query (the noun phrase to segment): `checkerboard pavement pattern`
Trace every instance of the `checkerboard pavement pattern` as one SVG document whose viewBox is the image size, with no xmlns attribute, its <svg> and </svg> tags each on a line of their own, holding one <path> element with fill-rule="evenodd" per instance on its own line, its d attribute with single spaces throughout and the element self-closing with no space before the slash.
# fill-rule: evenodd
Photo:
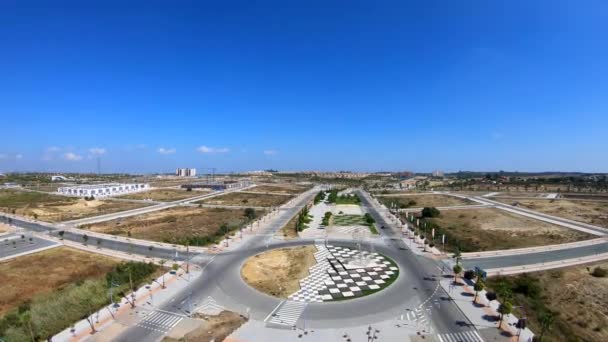
<svg viewBox="0 0 608 342">
<path fill-rule="evenodd" d="M 364 291 L 370 290 L 375 291 L 385 287 L 391 279 L 397 276 L 399 269 L 383 256 L 377 253 L 365 251 L 360 252 L 349 248 L 329 245 L 316 244 L 317 251 L 315 257 L 318 263 L 311 268 L 308 276 L 300 281 L 300 290 L 289 296 L 290 300 L 305 302 L 320 302 L 346 298 L 353 298 L 364 295 Z M 359 267 L 349 263 L 362 258 L 370 261 L 372 266 L 368 267 Z"/>
<path fill-rule="evenodd" d="M 335 215 L 333 218 L 333 225 L 344 226 L 363 225 L 367 225 L 366 224 L 364 216 L 358 215 Z"/>
</svg>

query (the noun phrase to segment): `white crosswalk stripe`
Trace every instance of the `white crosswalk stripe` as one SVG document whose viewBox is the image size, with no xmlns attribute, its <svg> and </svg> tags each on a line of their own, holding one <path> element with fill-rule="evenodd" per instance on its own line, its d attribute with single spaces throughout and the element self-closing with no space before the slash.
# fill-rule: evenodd
<svg viewBox="0 0 608 342">
<path fill-rule="evenodd" d="M 225 310 L 225 308 L 217 303 L 211 296 L 208 296 L 198 307 L 198 311 L 201 312 L 212 314 L 217 314 Z"/>
<path fill-rule="evenodd" d="M 163 334 L 167 332 L 177 325 L 184 317 L 179 315 L 167 312 L 159 311 L 152 311 L 141 321 L 136 325 L 139 327 L 158 332 L 163 333 Z"/>
<path fill-rule="evenodd" d="M 270 325 L 276 325 L 294 327 L 308 304 L 306 303 L 286 300 L 286 301 L 281 302 L 265 320 L 266 323 Z"/>
<path fill-rule="evenodd" d="M 437 334 L 436 337 L 439 342 L 485 342 L 481 337 L 478 332 L 474 330 L 469 331 L 465 331 L 449 333 Z"/>
</svg>

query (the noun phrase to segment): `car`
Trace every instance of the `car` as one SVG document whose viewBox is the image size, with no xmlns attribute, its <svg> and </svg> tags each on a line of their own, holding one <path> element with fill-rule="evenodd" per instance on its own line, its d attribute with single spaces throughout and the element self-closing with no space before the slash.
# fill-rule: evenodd
<svg viewBox="0 0 608 342">
<path fill-rule="evenodd" d="M 385 229 L 385 226 L 383 225 L 382 224 L 381 229 Z"/>
</svg>

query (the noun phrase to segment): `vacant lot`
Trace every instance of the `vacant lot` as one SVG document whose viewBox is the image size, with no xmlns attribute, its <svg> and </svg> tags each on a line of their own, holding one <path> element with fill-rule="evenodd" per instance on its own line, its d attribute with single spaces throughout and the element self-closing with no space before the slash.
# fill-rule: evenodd
<svg viewBox="0 0 608 342">
<path fill-rule="evenodd" d="M 530 209 L 544 213 L 587 223 L 608 227 L 608 202 L 571 200 L 562 199 L 554 200 L 543 200 L 527 199 L 523 200 L 511 199 L 499 199 L 499 201 L 509 204 L 517 204 L 518 206 Z"/>
<path fill-rule="evenodd" d="M 283 238 L 289 240 L 293 239 L 298 238 L 298 233 L 296 229 L 297 225 L 298 217 L 298 215 L 296 215 L 284 226 L 276 233 L 279 235 L 283 236 Z"/>
<path fill-rule="evenodd" d="M 249 190 L 249 191 L 262 192 L 278 193 L 291 194 L 299 194 L 311 188 L 309 187 L 301 186 L 289 184 L 283 185 L 259 185 Z"/>
<path fill-rule="evenodd" d="M 386 196 L 378 197 L 378 199 L 388 207 L 390 207 L 392 203 L 396 203 L 399 208 L 411 208 L 436 207 L 455 206 L 473 204 L 472 201 L 451 196 L 441 195 L 404 195 L 400 196 Z"/>
<path fill-rule="evenodd" d="M 202 195 L 211 191 L 186 191 L 186 189 L 156 189 L 150 191 L 135 193 L 122 196 L 118 198 L 131 199 L 142 200 L 165 201 L 175 201 L 189 198 Z"/>
<path fill-rule="evenodd" d="M 299 290 L 299 280 L 307 276 L 309 268 L 316 263 L 314 256 L 316 249 L 314 246 L 300 246 L 300 247 L 277 249 L 266 252 L 252 257 L 246 261 L 241 270 L 241 275 L 248 284 L 260 291 L 276 297 L 285 298 Z"/>
<path fill-rule="evenodd" d="M 230 341 L 225 339 L 248 320 L 240 314 L 230 311 L 223 311 L 216 315 L 195 314 L 194 318 L 202 320 L 202 325 L 179 339 L 165 337 L 161 342 L 183 342 L 181 341 L 195 342 Z"/>
<path fill-rule="evenodd" d="M 446 248 L 449 250 L 454 248 L 456 244 L 460 244 L 461 251 L 466 252 L 519 248 L 578 241 L 593 238 L 591 235 L 536 220 L 497 209 L 470 209 L 466 210 L 457 210 L 443 211 L 440 216 L 429 220 L 432 224 L 436 225 L 436 236 L 446 233 Z"/>
<path fill-rule="evenodd" d="M 504 278 L 490 278 L 487 285 L 496 288 L 497 283 L 504 282 L 508 284 L 514 294 L 514 306 L 525 306 L 525 314 L 518 308 L 514 313 L 519 317 L 528 316 L 530 328 L 538 335 L 542 330 L 538 320 L 543 312 L 553 312 L 555 318 L 550 330 L 545 335 L 547 341 L 608 341 L 608 277 L 595 277 L 589 273 L 599 266 L 608 270 L 608 262 L 604 261 L 596 264 L 575 266 L 557 270 L 551 270 Z"/>
<path fill-rule="evenodd" d="M 168 209 L 144 214 L 127 218 L 108 221 L 82 226 L 82 228 L 104 233 L 131 237 L 148 240 L 171 243 L 196 245 L 201 246 L 217 242 L 230 232 L 243 226 L 248 220 L 243 210 L 239 209 L 183 207 L 176 207 Z M 257 211 L 256 215 L 261 214 Z"/>
<path fill-rule="evenodd" d="M 0 233 L 4 233 L 9 231 L 10 229 L 10 228 L 7 224 L 1 223 L 0 224 Z"/>
<path fill-rule="evenodd" d="M 56 248 L 21 257 L 0 263 L 0 279 L 3 279 L 0 294 L 0 316 L 15 307 L 30 300 L 37 295 L 54 291 L 75 282 L 93 278 L 99 278 L 104 276 L 120 261 L 110 258 L 63 247 Z"/>
<path fill-rule="evenodd" d="M 608 201 L 608 194 L 604 193 L 600 194 L 592 194 L 586 193 L 588 194 L 582 193 L 564 193 L 561 195 L 565 198 L 578 199 L 597 200 Z"/>
<path fill-rule="evenodd" d="M 114 201 L 95 200 L 87 201 L 81 198 L 67 197 L 36 192 L 21 191 L 13 190 L 0 190 L 0 209 L 6 212 L 13 212 L 19 215 L 33 217 L 43 221 L 52 222 L 58 222 L 111 213 L 144 207 L 148 204 L 144 204 Z"/>
<path fill-rule="evenodd" d="M 40 184 L 31 184 L 24 186 L 25 188 L 30 189 L 47 192 L 55 192 L 59 189 L 58 188 L 63 186 L 67 186 L 67 185 L 55 183 L 44 183 Z"/>
<path fill-rule="evenodd" d="M 196 202 L 198 203 L 233 206 L 246 206 L 265 207 L 278 206 L 290 200 L 292 196 L 266 194 L 259 194 L 236 192 L 232 192 L 227 194 Z"/>
</svg>

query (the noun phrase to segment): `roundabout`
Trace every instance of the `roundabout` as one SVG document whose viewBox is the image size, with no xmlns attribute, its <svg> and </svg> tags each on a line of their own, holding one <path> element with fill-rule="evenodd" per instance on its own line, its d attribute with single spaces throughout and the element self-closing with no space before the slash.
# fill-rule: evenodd
<svg viewBox="0 0 608 342">
<path fill-rule="evenodd" d="M 357 243 L 350 240 L 296 240 L 275 242 L 267 246 L 253 246 L 217 256 L 205 269 L 206 286 L 212 286 L 211 292 L 213 297 L 225 307 L 232 310 L 248 312 L 252 320 L 267 321 L 277 314 L 286 303 L 292 303 L 302 309 L 297 318 L 298 325 L 303 324 L 310 328 L 322 328 L 354 326 L 373 323 L 396 318 L 408 311 L 413 311 L 434 294 L 437 287 L 437 282 L 422 279 L 419 273 L 420 266 L 417 260 L 397 249 L 380 242 Z M 259 291 L 246 282 L 241 275 L 241 270 L 250 258 L 275 249 L 298 247 L 299 246 L 314 246 L 317 250 L 315 257 L 317 261 L 312 272 L 301 281 L 299 290 L 284 299 Z M 359 247 L 363 256 L 371 256 L 372 263 L 370 267 L 350 266 L 347 261 L 358 254 Z M 328 262 L 329 268 L 318 266 Z M 345 269 L 337 269 L 342 265 Z"/>
<path fill-rule="evenodd" d="M 247 283 L 256 289 L 271 295 L 276 295 L 278 286 L 279 291 L 297 286 L 296 290 L 288 295 L 287 299 L 294 301 L 308 303 L 317 303 L 352 299 L 369 295 L 378 292 L 391 285 L 397 278 L 399 274 L 399 269 L 393 260 L 376 252 L 362 249 L 360 245 L 356 249 L 315 242 L 314 246 L 305 246 L 280 249 L 276 249 L 253 256 L 246 261 L 241 272 L 244 279 Z M 309 266 L 312 254 L 316 262 Z M 254 271 L 258 275 L 256 281 L 252 281 Z M 264 281 L 267 286 L 260 286 Z"/>
</svg>

